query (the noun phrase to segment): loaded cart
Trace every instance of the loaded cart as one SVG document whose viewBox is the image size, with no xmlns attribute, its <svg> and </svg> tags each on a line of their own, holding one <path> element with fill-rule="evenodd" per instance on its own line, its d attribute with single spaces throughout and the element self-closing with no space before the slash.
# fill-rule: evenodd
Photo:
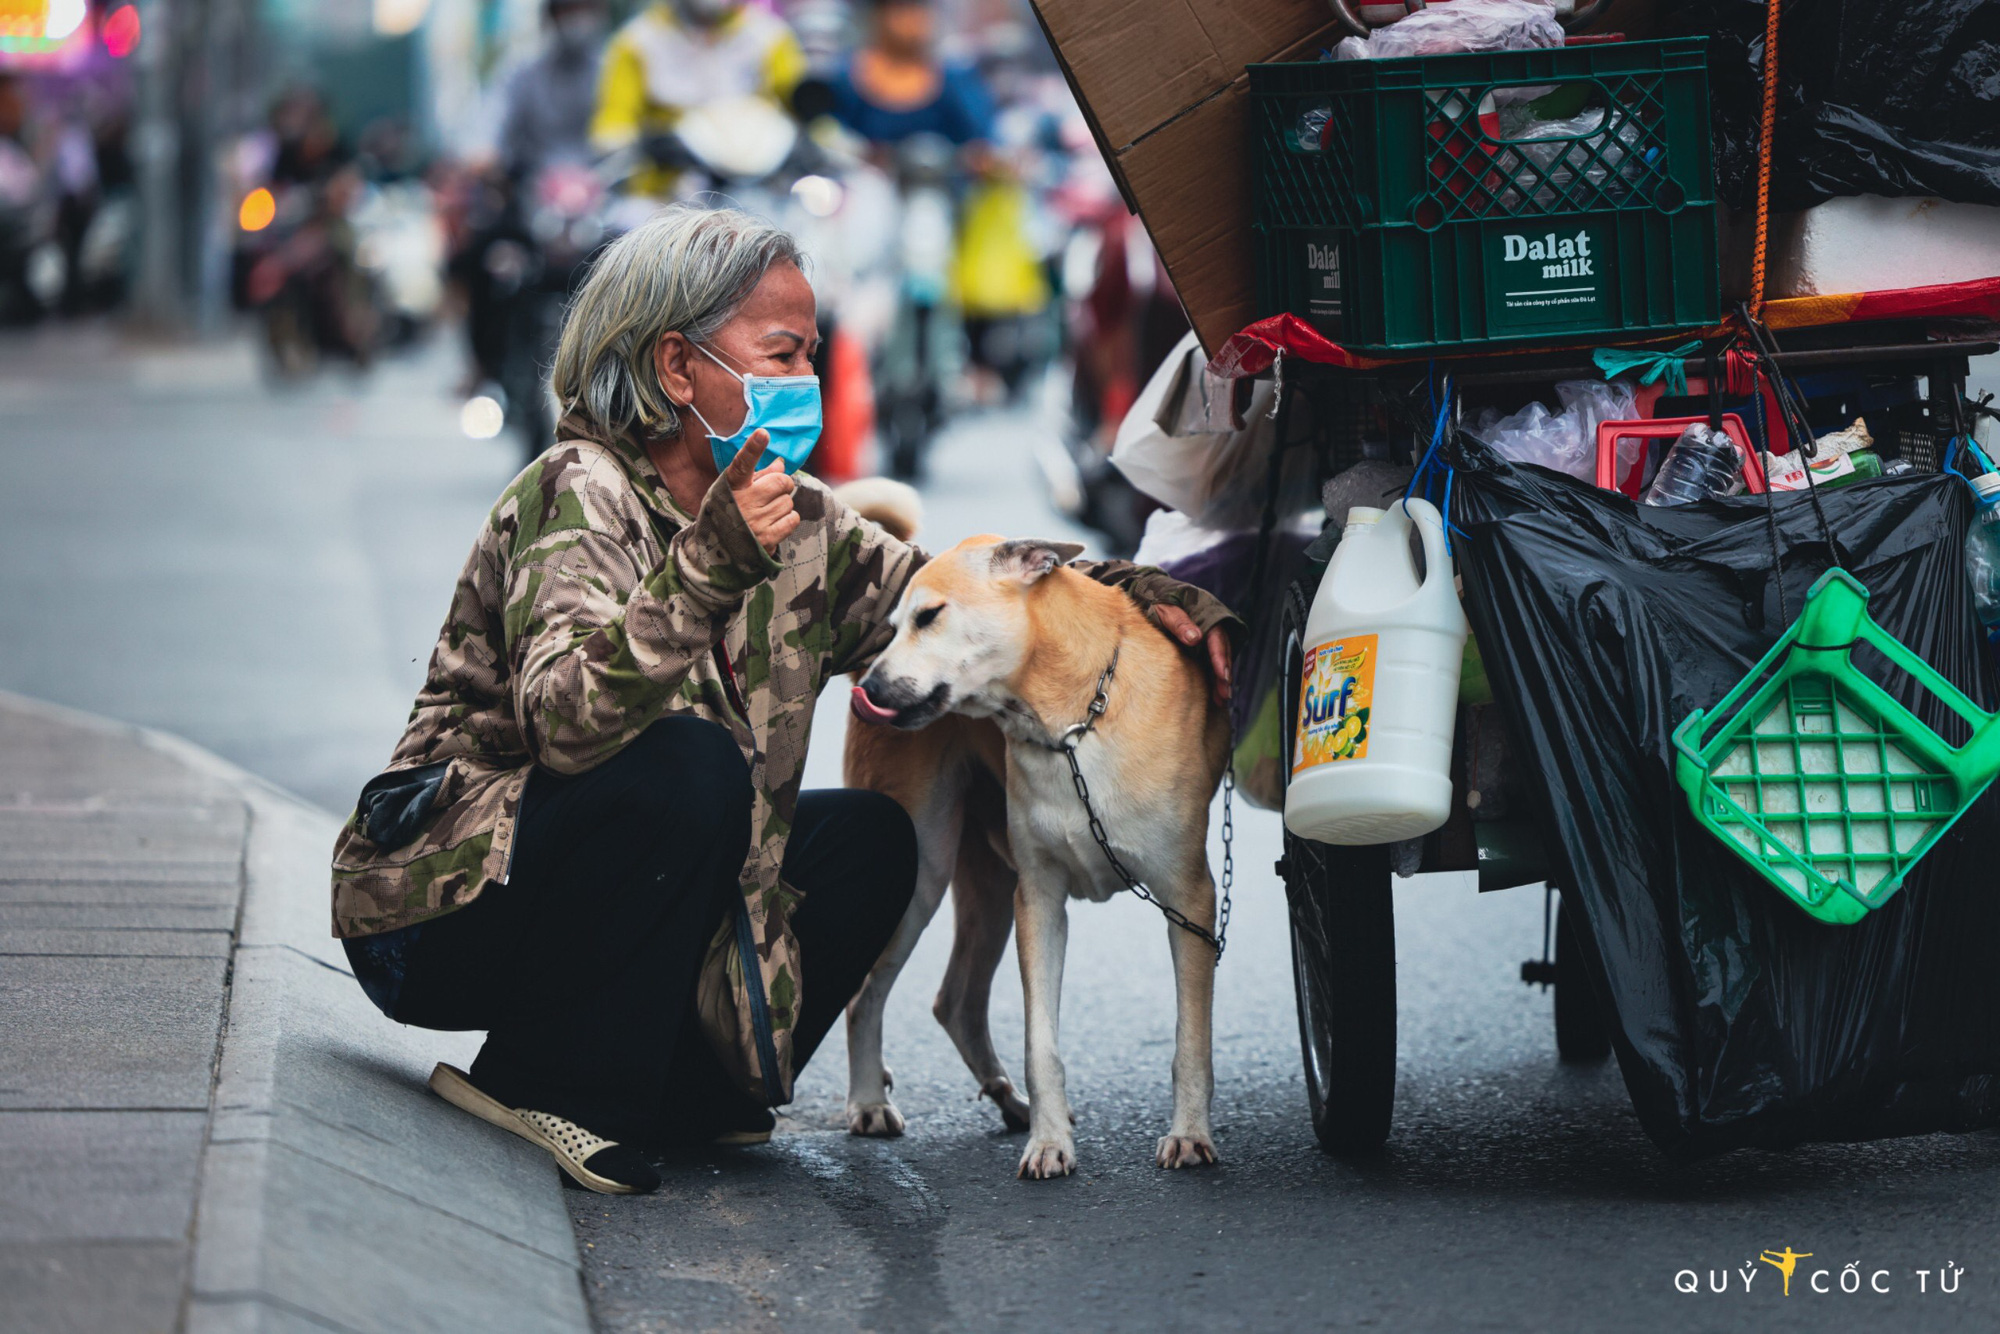
<svg viewBox="0 0 2000 1334">
<path fill-rule="evenodd" d="M 1546 883 L 1550 897 L 1539 956 L 1521 964 L 1522 981 L 1554 988 L 1555 1043 L 1564 1060 L 1604 1060 L 1619 1021 L 1610 997 L 1647 992 L 1636 977 L 1623 989 L 1609 973 L 1618 957 L 1586 933 L 1593 893 L 1626 895 L 1600 907 L 1606 917 L 1628 912 L 1677 857 L 1658 850 L 1635 864 L 1608 850 L 1627 841 L 1613 825 L 1641 814 L 1664 825 L 1652 833 L 1671 846 L 1694 818 L 1673 782 L 1671 732 L 1684 702 L 1716 703 L 1779 634 L 1778 586 L 1795 615 L 1827 561 L 1806 494 L 1776 500 L 1781 546 L 1774 560 L 1761 495 L 1704 502 L 1701 515 L 1649 512 L 1623 493 L 1506 462 L 1468 432 L 1451 446 L 1456 565 L 1473 631 L 1451 760 L 1452 817 L 1412 846 L 1335 846 L 1287 833 L 1280 869 L 1291 905 L 1294 970 L 1308 1095 L 1316 1134 L 1329 1151 L 1365 1151 L 1386 1138 L 1393 1099 L 1396 1013 L 1392 870 L 1476 871 L 1482 892 Z M 1843 560 L 1879 569 L 1888 554 L 1920 564 L 1927 598 L 1903 610 L 1916 627 L 1954 616 L 1959 634 L 1934 642 L 1951 644 L 1960 686 L 1992 704 L 1982 643 L 1962 586 L 1962 535 L 1970 514 L 1970 492 L 1940 470 L 1969 357 L 2000 350 L 1993 340 L 1915 340 L 1891 345 L 1841 344 L 1778 353 L 1776 360 L 1806 386 L 1871 386 L 1888 405 L 1868 416 L 1885 423 L 1877 443 L 1910 471 L 1824 494 Z M 1380 442 L 1308 421 L 1366 422 L 1365 414 L 1329 412 L 1328 404 L 1360 397 L 1385 409 L 1428 400 L 1428 381 L 1399 368 L 1323 369 L 1288 359 L 1281 448 L 1315 452 L 1334 481 L 1366 465 Z M 1550 632 L 1602 612 L 1612 587 L 1640 620 L 1688 606 L 1699 615 L 1675 635 L 1736 636 L 1730 653 L 1705 642 L 1703 659 L 1680 659 L 1675 636 L 1650 648 L 1696 673 L 1661 696 L 1644 697 L 1622 653 L 1638 651 L 1637 627 L 1613 619 L 1563 643 Z M 1454 414 L 1593 374 L 1589 360 L 1540 352 L 1513 358 L 1439 359 L 1435 373 L 1452 384 Z M 1297 718 L 1309 610 L 1323 569 L 1309 552 L 1278 590 L 1276 683 L 1281 718 Z M 1791 908 L 1722 858 L 1720 898 L 1743 895 L 1765 929 L 1792 933 Z M 1588 734 L 1591 719 L 1667 728 L 1655 736 Z M 1743 580 L 1755 582 L 1760 613 L 1713 617 L 1719 605 L 1739 614 L 1747 604 Z M 1280 733 L 1283 773 L 1293 772 L 1295 726 Z M 1656 1137 L 1679 1144 L 1681 1133 L 1648 1123 Z M 1717 548 L 1694 559 L 1683 554 L 1688 541 Z M 1825 416 L 1847 412 L 1849 403 L 1818 401 Z M 1641 778 L 1652 786 L 1643 798 L 1623 789 Z M 1621 807 L 1599 801 L 1612 790 L 1632 799 Z M 1589 877 L 1614 871 L 1619 891 Z M 1580 752 L 1586 740 L 1620 756 Z M 1570 844 L 1590 854 L 1579 871 Z"/>
<path fill-rule="evenodd" d="M 1555 989 L 1556 1049 L 1567 1060 L 1618 1058 L 1642 1125 L 1675 1153 L 1908 1133 L 2000 1123 L 2000 981 L 1981 960 L 2000 945 L 2000 906 L 1983 883 L 2000 850 L 2000 727 L 1993 654 L 1967 582 L 1967 540 L 2000 480 L 1977 441 L 1993 412 L 1967 395 L 1973 359 L 2000 351 L 2000 263 L 1959 255 L 1960 270 L 1827 285 L 1846 252 L 1771 203 L 1783 32 L 1771 13 L 1760 121 L 1743 134 L 1740 75 L 1715 63 L 1742 57 L 1744 37 L 1695 9 L 1648 41 L 1581 32 L 1598 13 L 1538 16 L 1529 0 L 1465 0 L 1371 31 L 1348 6 L 1275 6 L 1232 46 L 1205 24 L 1194 86 L 1137 90 L 1096 51 L 1074 5 L 1037 5 L 1105 153 L 1177 282 L 1204 350 L 1157 378 L 1127 472 L 1147 476 L 1146 449 L 1199 417 L 1232 481 L 1174 493 L 1184 526 L 1236 528 L 1216 589 L 1248 612 L 1235 768 L 1246 793 L 1288 810 L 1283 860 L 1306 1082 L 1314 1132 L 1329 1152 L 1369 1151 L 1390 1134 L 1397 1046 L 1393 877 L 1421 871 L 1477 871 L 1481 891 L 1545 885 L 1544 935 L 1521 980 Z M 1352 742 L 1396 726 L 1387 716 L 1349 718 L 1332 753 L 1314 726 L 1371 693 L 1355 654 L 1310 626 L 1350 525 L 1425 501 L 1440 517 L 1419 566 L 1456 574 L 1471 634 L 1459 663 L 1443 819 L 1389 842 L 1302 818 L 1289 784 L 1369 753 Z M 1229 209 L 1200 208 L 1165 153 L 1235 137 L 1244 163 Z M 1245 460 L 1261 469 L 1261 511 L 1245 525 Z"/>
</svg>

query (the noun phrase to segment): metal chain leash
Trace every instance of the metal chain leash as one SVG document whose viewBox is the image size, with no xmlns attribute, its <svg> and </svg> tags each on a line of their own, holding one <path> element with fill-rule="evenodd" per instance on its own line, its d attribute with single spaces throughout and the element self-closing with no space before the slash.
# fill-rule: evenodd
<svg viewBox="0 0 2000 1334">
<path fill-rule="evenodd" d="M 1084 720 L 1066 730 L 1049 748 L 1064 753 L 1071 770 L 1074 787 L 1083 806 L 1091 834 L 1117 877 L 1139 898 L 1155 906 L 1170 923 L 1198 937 L 1214 951 L 1218 966 L 1226 945 L 1234 875 L 1232 802 L 1234 787 L 1233 764 L 1225 769 L 1222 832 L 1224 852 L 1220 888 L 1218 930 L 1212 933 L 1157 897 L 1124 865 L 1112 847 L 1107 832 L 1095 808 L 1076 753 L 1077 746 L 1093 729 L 1106 708 L 1109 684 L 1115 674 L 1117 652 L 1100 677 L 1096 693 Z"/>
<path fill-rule="evenodd" d="M 1223 860 L 1219 889 L 1220 899 L 1215 947 L 1218 965 L 1226 940 L 1231 912 L 1234 875 L 1233 852 L 1233 795 L 1235 787 L 1232 753 L 1223 775 L 1223 803 L 1221 836 L 1223 844 Z"/>
</svg>

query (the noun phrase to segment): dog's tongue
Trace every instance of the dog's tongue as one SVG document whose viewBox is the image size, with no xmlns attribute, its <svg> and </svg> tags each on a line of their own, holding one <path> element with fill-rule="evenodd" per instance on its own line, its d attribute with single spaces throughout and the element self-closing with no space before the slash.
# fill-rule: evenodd
<svg viewBox="0 0 2000 1334">
<path fill-rule="evenodd" d="M 852 712 L 864 721 L 882 724 L 892 723 L 896 717 L 896 711 L 882 708 L 874 703 L 861 686 L 857 685 L 852 689 L 851 702 Z"/>
</svg>

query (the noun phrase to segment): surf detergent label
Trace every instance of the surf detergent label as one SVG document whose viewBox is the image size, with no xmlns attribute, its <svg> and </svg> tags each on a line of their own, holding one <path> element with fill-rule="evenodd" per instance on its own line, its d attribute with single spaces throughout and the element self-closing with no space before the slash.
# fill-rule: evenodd
<svg viewBox="0 0 2000 1334">
<path fill-rule="evenodd" d="M 1378 656 L 1378 637 L 1372 633 L 1345 637 L 1313 648 L 1304 655 L 1293 769 L 1294 774 L 1316 765 L 1366 757 L 1375 673 Z"/>
</svg>

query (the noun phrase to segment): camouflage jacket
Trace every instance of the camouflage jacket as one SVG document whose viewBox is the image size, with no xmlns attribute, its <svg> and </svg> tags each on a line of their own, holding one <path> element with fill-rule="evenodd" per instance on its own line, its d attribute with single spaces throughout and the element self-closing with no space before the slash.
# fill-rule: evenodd
<svg viewBox="0 0 2000 1334">
<path fill-rule="evenodd" d="M 693 517 L 677 505 L 642 449 L 596 442 L 564 431 L 564 440 L 521 474 L 498 501 L 471 552 L 391 771 L 448 760 L 443 783 L 415 841 L 394 850 L 371 843 L 358 810 L 340 831 L 333 858 L 333 927 L 343 938 L 393 930 L 465 905 L 509 873 L 518 805 L 533 765 L 576 774 L 609 757 L 664 714 L 693 713 L 725 727 L 743 750 L 753 778 L 752 847 L 741 875 L 743 906 L 712 940 L 698 993 L 704 1025 L 720 1057 L 745 1091 L 776 1106 L 791 1097 L 791 1032 L 801 1001 L 796 945 L 787 920 L 799 897 L 780 876 L 799 791 L 816 697 L 833 675 L 861 671 L 893 634 L 887 618 L 924 555 L 853 512 L 817 480 L 802 475 L 793 501 L 802 521 L 773 557 L 759 546 L 719 480 Z M 1230 617 L 1219 602 L 1152 569 L 1108 561 L 1089 570 L 1146 604 L 1180 604 L 1205 629 Z"/>
</svg>

